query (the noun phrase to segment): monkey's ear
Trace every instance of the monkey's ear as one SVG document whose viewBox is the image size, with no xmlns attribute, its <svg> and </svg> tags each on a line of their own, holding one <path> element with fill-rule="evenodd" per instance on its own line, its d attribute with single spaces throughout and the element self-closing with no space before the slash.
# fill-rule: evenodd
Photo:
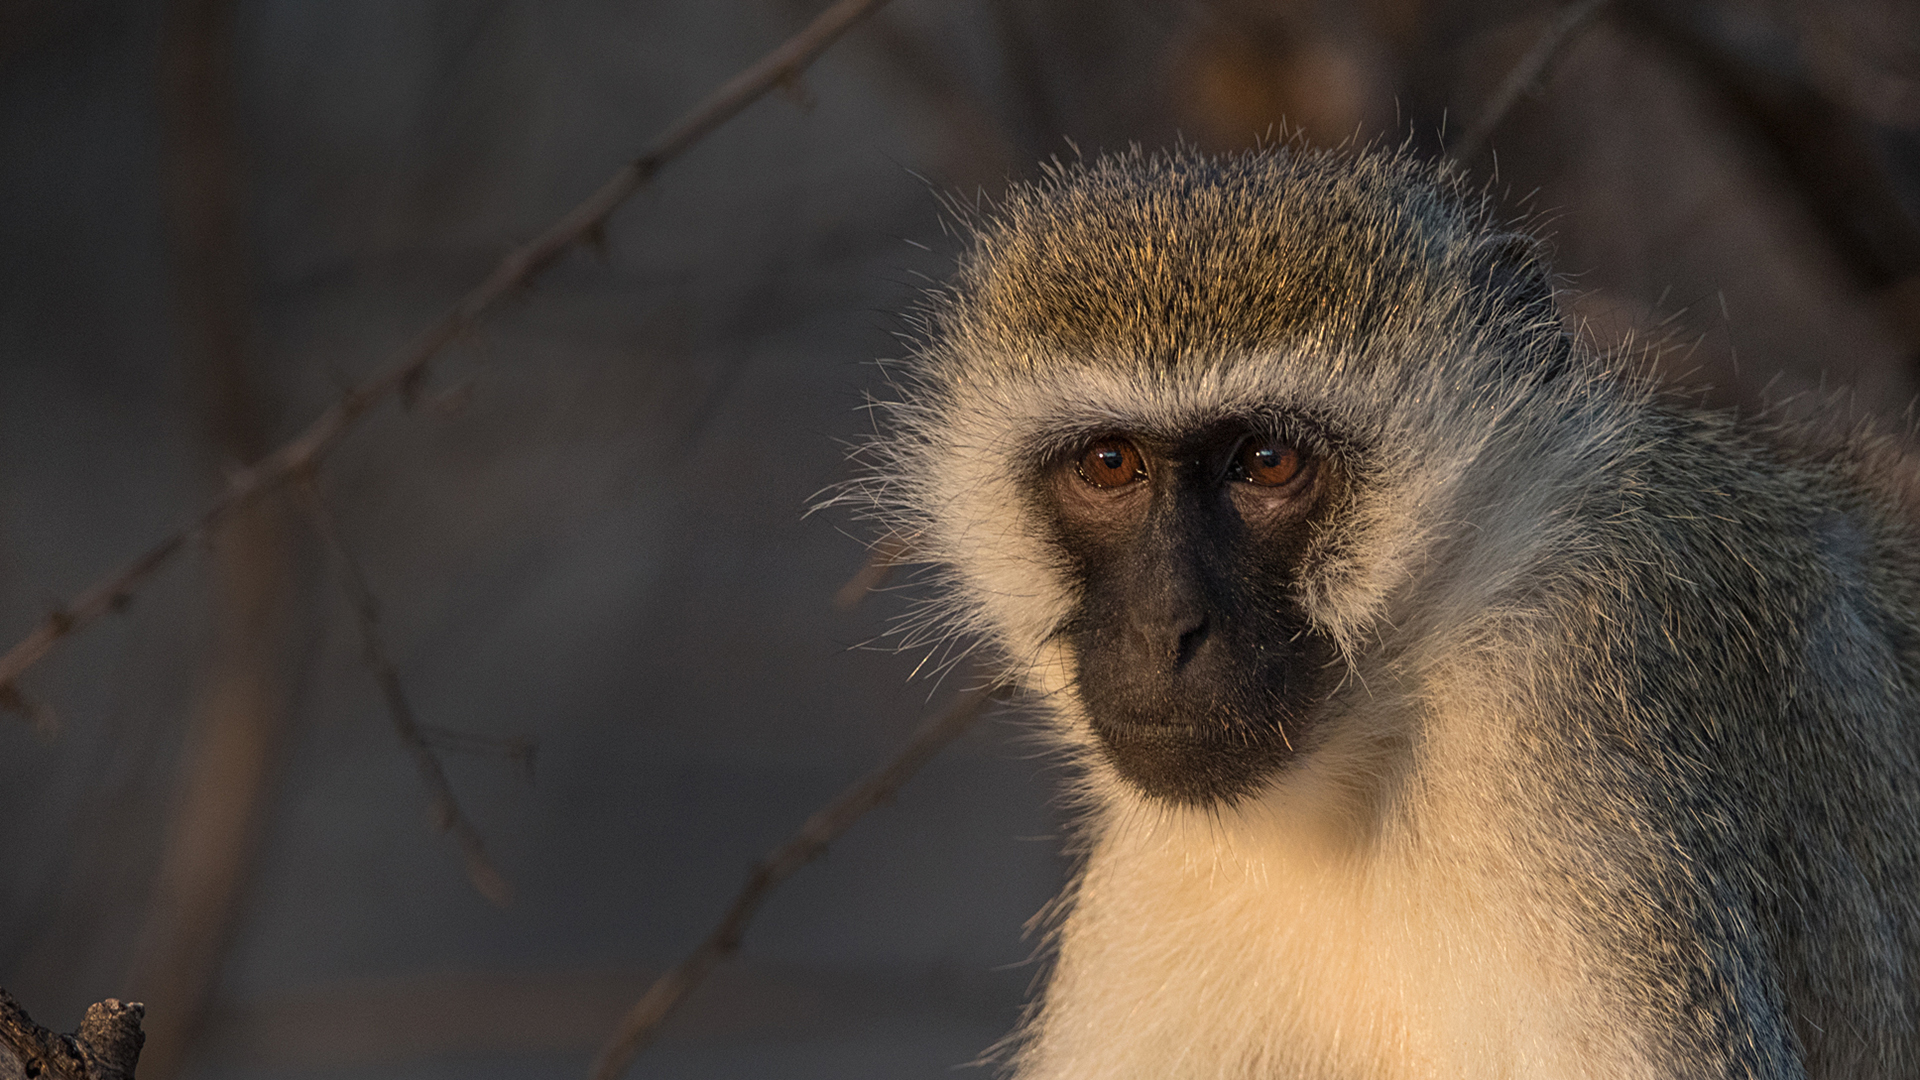
<svg viewBox="0 0 1920 1080">
<path fill-rule="evenodd" d="M 1563 331 L 1544 244 L 1535 238 L 1515 233 L 1500 233 L 1481 238 L 1466 255 L 1470 302 L 1478 306 L 1476 321 L 1518 327 L 1531 344 L 1510 354 L 1520 369 L 1532 371 L 1546 381 L 1554 380 L 1564 369 L 1571 354 L 1572 338 Z"/>
<path fill-rule="evenodd" d="M 1493 308 L 1522 313 L 1525 318 L 1557 318 L 1553 286 L 1543 243 L 1535 238 L 1515 233 L 1501 233 L 1484 237 L 1474 244 L 1466 256 L 1468 276 L 1474 295 L 1486 298 Z"/>
</svg>

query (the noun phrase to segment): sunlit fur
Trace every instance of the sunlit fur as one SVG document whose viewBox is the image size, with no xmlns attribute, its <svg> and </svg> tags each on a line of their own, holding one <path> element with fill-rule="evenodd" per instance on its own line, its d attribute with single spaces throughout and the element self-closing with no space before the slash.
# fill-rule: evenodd
<svg viewBox="0 0 1920 1080">
<path fill-rule="evenodd" d="M 848 490 L 930 565 L 938 594 L 913 624 L 922 641 L 979 643 L 1017 676 L 1076 767 L 1084 865 L 1051 922 L 1054 969 L 1005 1058 L 1020 1078 L 1515 1077 L 1908 1077 L 1919 1071 L 1913 974 L 1920 969 L 1920 780 L 1914 724 L 1920 641 L 1914 541 L 1901 496 L 1906 466 L 1873 440 L 1752 426 L 1670 401 L 1560 331 L 1534 244 L 1500 230 L 1447 174 L 1401 156 L 1270 150 L 1233 158 L 1135 153 L 1057 168 L 967 221 L 972 241 L 951 284 L 928 298 L 913 356 L 896 368 L 864 477 Z M 1174 432 L 1248 414 L 1297 418 L 1349 481 L 1298 570 L 1300 601 L 1339 654 L 1311 745 L 1254 797 L 1195 810 L 1155 803 L 1120 781 L 1097 753 L 1058 631 L 1076 603 L 1075 583 L 1039 522 L 1033 463 L 1100 432 Z"/>
</svg>

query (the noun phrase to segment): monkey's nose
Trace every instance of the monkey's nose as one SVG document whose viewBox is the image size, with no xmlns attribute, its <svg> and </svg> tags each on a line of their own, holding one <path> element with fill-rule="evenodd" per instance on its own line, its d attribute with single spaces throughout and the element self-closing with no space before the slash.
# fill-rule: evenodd
<svg viewBox="0 0 1920 1080">
<path fill-rule="evenodd" d="M 1200 612 L 1171 617 L 1136 616 L 1132 621 L 1131 648 L 1142 671 L 1178 675 L 1192 663 L 1211 635 L 1212 621 L 1208 613 Z"/>
<path fill-rule="evenodd" d="M 1178 634 L 1175 644 L 1172 667 L 1177 672 L 1187 667 L 1210 634 L 1212 619 L 1203 613 L 1194 625 Z"/>
</svg>

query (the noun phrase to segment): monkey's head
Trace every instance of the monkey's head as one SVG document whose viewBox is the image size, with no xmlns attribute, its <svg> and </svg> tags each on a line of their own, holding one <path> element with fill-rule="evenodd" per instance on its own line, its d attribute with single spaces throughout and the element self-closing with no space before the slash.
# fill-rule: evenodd
<svg viewBox="0 0 1920 1080">
<path fill-rule="evenodd" d="M 1589 406 L 1592 363 L 1567 343 L 1533 241 L 1498 229 L 1444 172 L 1402 156 L 1322 154 L 1276 149 L 1229 157 L 1135 153 L 1055 168 L 975 221 L 956 276 L 921 311 L 919 348 L 899 372 L 862 495 L 944 582 L 923 626 L 988 642 L 1053 712 L 1094 771 L 1155 802 L 1203 806 L 1245 798 L 1311 758 L 1343 717 L 1342 701 L 1411 662 L 1396 645 L 1400 620 L 1443 618 L 1476 600 L 1446 593 L 1461 561 L 1504 557 L 1461 537 L 1500 524 L 1509 534 L 1543 503 L 1509 474 L 1542 481 L 1527 459 L 1570 442 L 1545 430 Z M 1515 521 L 1459 518 L 1469 501 Z"/>
</svg>

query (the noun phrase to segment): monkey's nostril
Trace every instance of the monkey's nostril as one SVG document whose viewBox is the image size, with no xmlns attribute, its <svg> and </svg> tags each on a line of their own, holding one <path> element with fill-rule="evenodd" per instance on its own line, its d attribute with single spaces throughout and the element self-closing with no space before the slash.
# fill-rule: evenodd
<svg viewBox="0 0 1920 1080">
<path fill-rule="evenodd" d="M 1183 668 L 1188 664 L 1208 636 L 1210 629 L 1210 619 L 1203 615 L 1194 626 L 1180 634 L 1177 640 L 1173 660 L 1176 671 Z"/>
</svg>

